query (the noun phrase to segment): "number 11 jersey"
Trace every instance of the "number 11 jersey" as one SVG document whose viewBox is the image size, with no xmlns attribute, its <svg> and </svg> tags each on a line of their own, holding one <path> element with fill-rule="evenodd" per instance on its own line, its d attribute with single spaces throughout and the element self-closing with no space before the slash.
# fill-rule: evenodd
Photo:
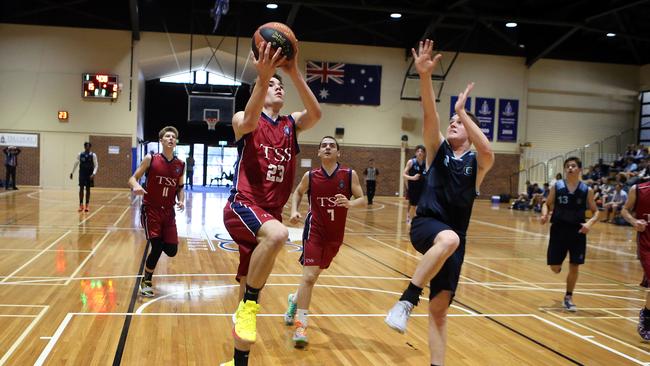
<svg viewBox="0 0 650 366">
<path fill-rule="evenodd" d="M 238 158 L 235 164 L 234 180 L 229 201 L 256 205 L 267 210 L 281 210 L 287 201 L 291 193 L 295 175 L 295 158 L 299 151 L 297 140 L 295 120 L 290 116 L 278 116 L 275 121 L 262 112 L 255 130 L 245 135 L 237 142 L 238 148 Z"/>
</svg>

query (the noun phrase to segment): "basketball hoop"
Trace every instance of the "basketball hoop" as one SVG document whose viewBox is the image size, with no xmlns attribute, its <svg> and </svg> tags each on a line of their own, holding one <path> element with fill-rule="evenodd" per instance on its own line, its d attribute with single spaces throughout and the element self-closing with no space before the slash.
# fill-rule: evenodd
<svg viewBox="0 0 650 366">
<path fill-rule="evenodd" d="M 205 121 L 206 122 L 208 126 L 208 130 L 215 130 L 216 124 L 218 123 L 218 119 L 216 118 L 206 118 Z"/>
</svg>

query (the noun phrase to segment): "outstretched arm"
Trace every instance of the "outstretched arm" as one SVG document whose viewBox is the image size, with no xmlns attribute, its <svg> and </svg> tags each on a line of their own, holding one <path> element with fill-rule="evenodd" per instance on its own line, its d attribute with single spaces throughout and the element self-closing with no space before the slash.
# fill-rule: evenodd
<svg viewBox="0 0 650 366">
<path fill-rule="evenodd" d="M 232 124 L 235 134 L 235 139 L 238 140 L 246 134 L 256 129 L 263 106 L 270 80 L 274 73 L 278 65 L 284 58 L 280 56 L 281 48 L 278 48 L 274 54 L 271 54 L 271 44 L 266 42 L 261 42 L 258 49 L 259 53 L 259 59 L 257 59 L 250 53 L 253 59 L 253 63 L 257 70 L 258 75 L 253 90 L 244 110 L 236 113 L 233 117 Z"/>
<path fill-rule="evenodd" d="M 435 102 L 435 94 L 432 83 L 431 78 L 433 71 L 443 55 L 437 54 L 433 57 L 433 41 L 428 39 L 424 41 L 420 41 L 418 51 L 411 49 L 414 60 L 414 65 L 420 77 L 420 84 L 421 98 L 423 113 L 423 139 L 426 149 L 433 153 L 427 156 L 427 167 L 429 167 L 443 139 L 440 129 L 440 123 Z"/>
</svg>

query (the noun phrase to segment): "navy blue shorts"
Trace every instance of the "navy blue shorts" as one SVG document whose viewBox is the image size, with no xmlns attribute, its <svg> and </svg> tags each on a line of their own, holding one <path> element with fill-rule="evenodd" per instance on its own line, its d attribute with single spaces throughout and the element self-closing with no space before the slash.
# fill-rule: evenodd
<svg viewBox="0 0 650 366">
<path fill-rule="evenodd" d="M 570 258 L 570 263 L 575 264 L 584 264 L 586 252 L 586 235 L 579 232 L 581 225 L 577 225 L 558 223 L 551 224 L 549 243 L 547 254 L 547 265 L 561 265 L 566 257 L 568 251 Z"/>
<path fill-rule="evenodd" d="M 430 292 L 429 299 L 433 299 L 440 291 L 446 290 L 451 292 L 451 300 L 454 297 L 459 280 L 462 264 L 464 259 L 465 245 L 465 235 L 461 235 L 446 224 L 432 217 L 428 217 L 416 216 L 411 223 L 410 236 L 413 247 L 419 252 L 423 254 L 432 247 L 436 236 L 441 232 L 445 230 L 451 230 L 456 232 L 460 239 L 460 244 L 458 248 L 446 261 L 441 269 L 430 282 Z"/>
</svg>

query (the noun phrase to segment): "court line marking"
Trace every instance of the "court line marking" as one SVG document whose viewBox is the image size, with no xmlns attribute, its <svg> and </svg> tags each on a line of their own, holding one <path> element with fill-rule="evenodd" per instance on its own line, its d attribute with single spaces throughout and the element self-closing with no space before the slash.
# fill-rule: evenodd
<svg viewBox="0 0 650 366">
<path fill-rule="evenodd" d="M 209 246 L 211 251 L 216 251 L 216 249 L 212 241 L 205 228 L 205 226 L 203 226 L 202 229 L 202 234 L 206 237 L 203 239 L 207 240 L 207 242 Z"/>
<path fill-rule="evenodd" d="M 103 205 L 98 208 L 99 209 L 94 210 L 94 212 L 87 216 L 85 219 L 78 223 L 78 226 L 80 226 L 95 215 L 105 207 L 105 205 Z"/>
<path fill-rule="evenodd" d="M 356 223 L 369 228 L 373 230 L 377 231 L 381 233 L 385 233 L 386 231 L 382 229 L 378 228 L 374 226 L 369 225 L 361 221 L 354 219 L 353 219 L 348 216 L 346 219 L 349 221 Z"/>
<path fill-rule="evenodd" d="M 42 352 L 39 357 L 34 364 L 34 366 L 42 366 L 47 357 L 60 337 L 70 321 L 74 315 L 72 313 L 68 313 L 60 324 Z"/>
<path fill-rule="evenodd" d="M 42 351 L 34 365 L 37 366 L 42 366 L 65 329 L 68 325 L 73 316 L 176 316 L 201 316 L 224 317 L 231 317 L 232 313 L 136 313 L 68 313 L 58 327 L 55 333 L 50 339 L 44 350 Z M 593 339 L 594 335 L 582 335 L 550 320 L 541 317 L 535 314 L 449 314 L 448 317 L 459 318 L 475 318 L 500 317 L 504 318 L 509 317 L 528 317 L 539 320 L 543 323 L 569 334 L 616 355 L 640 365 L 647 365 L 647 363 L 639 360 L 629 355 L 605 345 Z M 384 317 L 386 314 L 310 314 L 311 317 Z M 285 314 L 258 314 L 258 317 L 281 317 Z M 427 317 L 427 314 L 412 314 L 411 317 Z M 238 285 L 228 285 L 234 287 L 238 287 Z M 648 353 L 642 350 L 643 353 Z"/>
<path fill-rule="evenodd" d="M 480 220 L 472 219 L 469 221 L 492 227 L 499 228 L 504 230 L 522 233 L 543 238 L 549 238 L 549 234 L 543 234 L 525 230 L 516 228 L 509 227 L 492 223 L 487 222 Z M 636 255 L 628 252 L 624 252 L 603 247 L 591 244 L 587 244 L 587 247 L 624 256 L 635 257 L 636 259 Z"/>
<path fill-rule="evenodd" d="M 19 272 L 30 264 L 37 259 L 43 254 L 60 241 L 66 236 L 71 233 L 71 230 L 68 230 L 48 246 L 42 250 L 28 261 L 22 265 L 17 269 L 0 281 L 0 283 L 4 283 L 10 278 L 14 275 Z"/>
<path fill-rule="evenodd" d="M 127 206 L 119 217 L 113 224 L 112 226 L 115 227 L 117 226 L 120 221 L 121 221 L 123 217 L 131 208 L 131 206 Z"/>
<path fill-rule="evenodd" d="M 646 362 L 637 359 L 627 354 L 612 348 L 592 339 L 593 336 L 584 336 L 577 333 L 550 320 L 541 317 L 537 315 L 533 314 L 533 317 L 543 322 L 559 329 L 565 332 L 576 336 L 603 349 L 636 363 L 640 365 L 646 365 Z M 637 349 L 648 355 L 649 353 L 639 349 Z M 574 324 L 576 322 L 570 321 Z M 549 314 L 556 315 L 551 313 Z"/>
<path fill-rule="evenodd" d="M 610 340 L 625 346 L 633 349 L 646 355 L 650 355 L 650 352 L 643 349 L 630 344 L 619 339 L 597 330 L 579 323 L 570 319 L 567 319 L 552 312 L 547 312 L 545 313 L 555 317 L 592 332 L 604 337 Z M 645 363 L 641 363 L 639 364 L 645 365 Z"/>
<path fill-rule="evenodd" d="M 0 251 L 16 251 L 18 252 L 23 251 L 28 252 L 41 251 L 41 249 L 29 249 L 9 248 L 0 248 Z M 55 251 L 69 252 L 73 252 L 71 253 L 78 252 L 91 252 L 91 250 L 71 249 L 60 249 L 62 250 L 56 249 L 52 249 L 44 251 L 50 251 L 57 252 Z M 14 276 L 17 277 L 19 276 Z"/>
<path fill-rule="evenodd" d="M 30 315 L 8 314 L 0 314 L 0 317 L 7 317 L 24 318 L 34 318 L 38 316 L 36 315 Z"/>
<path fill-rule="evenodd" d="M 123 194 L 125 193 L 123 192 L 118 192 L 116 195 L 107 202 L 108 203 L 110 204 L 112 202 L 117 198 Z M 128 196 L 128 193 L 127 194 Z"/>
<path fill-rule="evenodd" d="M 197 291 L 214 290 L 222 288 L 229 288 L 234 287 L 238 288 L 239 284 L 235 285 L 221 285 L 196 288 L 191 288 L 166 294 L 155 298 L 139 306 L 135 313 L 139 314 L 143 313 L 146 308 L 157 301 L 167 298 Z M 362 287 L 350 286 L 332 285 L 316 284 L 315 287 L 331 288 L 375 292 L 396 295 L 401 295 L 401 292 Z M 300 284 L 270 284 L 268 282 L 265 286 L 297 287 Z M 452 304 L 451 307 L 469 314 L 475 314 L 475 312 Z M 420 299 L 428 301 L 428 298 L 420 297 Z"/>
<path fill-rule="evenodd" d="M 28 335 L 35 326 L 42 318 L 49 308 L 49 306 L 43 306 L 41 310 L 38 315 L 34 318 L 17 339 L 7 351 L 4 355 L 0 360 L 0 366 L 4 365 L 7 361 Z M 36 307 L 42 307 L 40 306 L 33 306 Z"/>
<path fill-rule="evenodd" d="M 107 231 L 98 243 L 86 257 L 77 267 L 75 271 L 71 274 L 63 285 L 65 286 L 69 284 L 71 281 L 78 273 L 87 262 L 94 256 L 96 252 L 102 245 L 110 233 L 110 231 Z"/>
</svg>

